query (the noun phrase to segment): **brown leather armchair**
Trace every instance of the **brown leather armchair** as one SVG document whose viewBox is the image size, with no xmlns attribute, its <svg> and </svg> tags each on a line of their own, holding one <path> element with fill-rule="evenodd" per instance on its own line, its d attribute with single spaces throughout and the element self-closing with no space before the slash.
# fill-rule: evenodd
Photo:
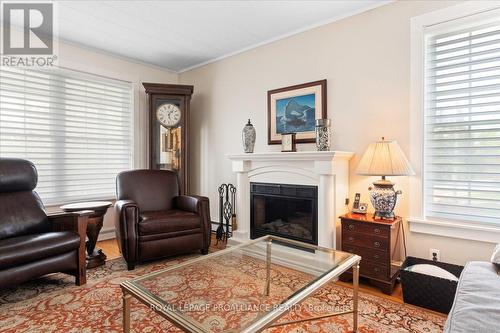
<svg viewBox="0 0 500 333">
<path fill-rule="evenodd" d="M 115 220 L 116 237 L 122 254 L 127 263 L 128 269 L 132 271 L 137 263 L 169 256 L 201 250 L 201 254 L 208 254 L 211 238 L 211 226 L 208 197 L 179 195 L 179 186 L 176 172 L 164 170 L 134 170 L 120 173 L 117 177 L 117 196 Z"/>
<path fill-rule="evenodd" d="M 55 272 L 64 272 L 75 276 L 77 285 L 86 284 L 85 251 L 85 236 L 88 214 L 93 212 L 71 213 L 64 213 L 47 216 L 42 203 L 37 193 L 33 191 L 36 186 L 38 178 L 36 168 L 31 162 L 20 159 L 0 158 L 0 289 L 16 285 L 32 278 Z"/>
</svg>

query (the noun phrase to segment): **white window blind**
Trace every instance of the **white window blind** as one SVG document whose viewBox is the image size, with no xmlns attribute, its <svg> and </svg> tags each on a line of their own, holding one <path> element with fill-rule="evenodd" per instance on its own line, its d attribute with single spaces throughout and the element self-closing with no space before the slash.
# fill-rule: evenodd
<svg viewBox="0 0 500 333">
<path fill-rule="evenodd" d="M 488 223 L 500 224 L 500 22 L 427 37 L 426 58 L 426 92 L 424 138 L 424 210 L 426 217 Z"/>
<path fill-rule="evenodd" d="M 132 100 L 132 88 L 130 83 L 62 69 L 40 70 L 29 70 L 0 67 L 0 157 L 16 157 L 30 160 L 36 165 L 39 175 L 39 181 L 36 189 L 45 204 L 58 204 L 82 200 L 115 198 L 115 177 L 120 171 L 131 169 L 133 161 Z"/>
</svg>

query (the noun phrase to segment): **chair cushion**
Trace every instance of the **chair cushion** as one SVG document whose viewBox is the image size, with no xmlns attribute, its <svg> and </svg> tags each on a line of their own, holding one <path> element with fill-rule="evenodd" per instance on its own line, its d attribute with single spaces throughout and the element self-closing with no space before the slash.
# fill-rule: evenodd
<svg viewBox="0 0 500 333">
<path fill-rule="evenodd" d="M 139 229 L 139 235 L 149 235 L 167 233 L 182 231 L 193 230 L 193 232 L 199 232 L 201 227 L 201 219 L 199 215 L 189 212 L 173 209 L 175 210 L 161 211 L 143 212 L 140 214 Z"/>
<path fill-rule="evenodd" d="M 40 234 L 35 234 L 9 238 L 0 240 L 0 270 L 20 265 L 72 251 L 77 249 L 80 244 L 80 238 L 78 234 L 68 231 L 61 232 L 51 232 Z"/>
</svg>

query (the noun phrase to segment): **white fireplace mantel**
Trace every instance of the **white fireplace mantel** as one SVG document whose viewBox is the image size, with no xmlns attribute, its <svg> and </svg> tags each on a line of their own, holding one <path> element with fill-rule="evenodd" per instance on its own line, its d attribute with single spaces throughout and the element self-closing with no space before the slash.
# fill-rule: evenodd
<svg viewBox="0 0 500 333">
<path fill-rule="evenodd" d="M 238 229 L 233 234 L 233 241 L 240 242 L 250 239 L 250 183 L 254 182 L 318 186 L 318 245 L 335 249 L 336 239 L 336 228 L 338 217 L 345 212 L 344 201 L 348 196 L 349 174 L 349 160 L 355 153 L 342 151 L 306 151 L 304 152 L 277 152 L 234 154 L 226 155 L 232 162 L 232 170 L 237 173 L 237 200 L 236 205 L 237 211 Z"/>
</svg>

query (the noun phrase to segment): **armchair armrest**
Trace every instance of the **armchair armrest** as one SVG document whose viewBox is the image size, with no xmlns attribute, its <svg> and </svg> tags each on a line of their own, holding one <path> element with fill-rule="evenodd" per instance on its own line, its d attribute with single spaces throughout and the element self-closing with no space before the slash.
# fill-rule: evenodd
<svg viewBox="0 0 500 333">
<path fill-rule="evenodd" d="M 73 231 L 78 233 L 81 228 L 80 224 L 86 223 L 83 229 L 85 232 L 88 217 L 92 215 L 94 212 L 90 210 L 83 210 L 85 211 L 71 212 L 60 212 L 48 214 L 48 218 L 52 225 L 52 231 Z"/>
<path fill-rule="evenodd" d="M 129 200 L 118 200 L 115 204 L 115 222 L 114 220 L 116 237 L 120 250 L 128 265 L 129 269 L 133 269 L 138 259 L 138 244 L 137 240 L 138 238 L 137 225 L 139 221 L 139 208 L 136 202 Z"/>
<path fill-rule="evenodd" d="M 201 215 L 201 204 L 204 197 L 196 196 L 178 195 L 180 196 L 175 197 L 174 200 L 174 205 L 177 209 Z"/>
<path fill-rule="evenodd" d="M 126 208 L 127 207 L 134 207 L 138 208 L 138 207 L 137 203 L 132 200 L 119 200 L 115 202 L 115 209 L 118 211 L 120 211 Z"/>
<path fill-rule="evenodd" d="M 211 242 L 211 227 L 210 208 L 209 201 L 208 197 L 195 195 L 185 196 L 187 195 L 181 195 L 174 198 L 174 206 L 178 209 L 198 214 L 201 218 L 202 224 L 202 228 L 204 232 L 204 248 L 207 252 Z"/>
<path fill-rule="evenodd" d="M 94 212 L 90 210 L 84 210 L 86 211 L 72 212 L 63 212 L 48 215 L 48 219 L 52 224 L 52 231 L 72 231 L 77 233 L 80 238 L 80 245 L 78 251 L 78 265 L 77 272 L 75 273 L 77 285 L 82 285 L 86 283 L 86 254 L 85 252 L 86 248 L 85 244 L 88 219 Z"/>
</svg>

